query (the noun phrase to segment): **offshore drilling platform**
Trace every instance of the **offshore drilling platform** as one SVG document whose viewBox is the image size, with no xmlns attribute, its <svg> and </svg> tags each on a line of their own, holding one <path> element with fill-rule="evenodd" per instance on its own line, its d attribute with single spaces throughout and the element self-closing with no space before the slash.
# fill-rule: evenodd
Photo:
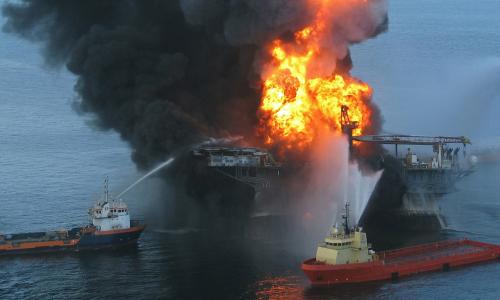
<svg viewBox="0 0 500 300">
<path fill-rule="evenodd" d="M 384 170 L 359 223 L 368 228 L 392 229 L 396 228 L 417 231 L 437 231 L 445 227 L 446 223 L 440 211 L 439 200 L 445 195 L 454 191 L 456 182 L 473 171 L 467 164 L 465 148 L 470 142 L 468 138 L 462 137 L 394 135 L 377 135 L 353 136 L 353 131 L 358 126 L 357 122 L 350 120 L 348 106 L 343 106 L 340 117 L 343 133 L 348 137 L 351 156 L 356 155 L 356 148 L 359 143 L 378 146 L 394 145 L 394 154 L 386 148 L 367 158 L 360 158 Z M 197 183 L 203 182 L 205 187 L 202 194 L 215 194 L 223 204 L 236 203 L 259 214 L 256 203 L 269 207 L 274 206 L 286 209 L 287 181 L 290 177 L 296 177 L 300 168 L 277 162 L 267 149 L 221 145 L 200 147 L 191 152 L 194 162 L 191 173 Z M 428 148 L 433 149 L 430 155 Z"/>
<path fill-rule="evenodd" d="M 467 137 L 441 137 L 398 135 L 378 135 L 353 137 L 355 141 L 388 145 L 394 145 L 395 149 L 394 155 L 384 154 L 382 164 L 386 170 L 365 211 L 362 222 L 368 227 L 381 226 L 386 227 L 397 226 L 417 231 L 438 230 L 446 226 L 446 222 L 440 211 L 439 200 L 445 195 L 454 191 L 456 182 L 473 171 L 472 167 L 468 166 L 465 161 L 466 154 L 465 149 L 466 145 L 471 143 Z M 423 154 L 421 158 L 411 147 L 422 147 L 420 146 L 432 147 L 433 155 Z M 398 151 L 398 145 L 407 147 L 406 152 L 401 155 Z M 462 145 L 462 148 L 458 147 L 451 147 L 451 145 Z M 461 160 L 459 153 L 461 150 L 463 155 Z"/>
<path fill-rule="evenodd" d="M 467 137 L 394 135 L 377 135 L 353 136 L 352 131 L 358 126 L 357 122 L 350 121 L 347 106 L 342 106 L 341 123 L 343 133 L 348 137 L 351 155 L 355 152 L 352 142 L 380 145 L 394 145 L 394 156 L 386 150 L 378 157 L 368 159 L 375 159 L 384 172 L 361 218 L 360 223 L 368 228 L 382 228 L 386 230 L 392 228 L 402 228 L 414 231 L 435 231 L 446 227 L 446 222 L 440 210 L 439 201 L 443 196 L 453 191 L 458 180 L 471 173 L 472 169 L 465 164 L 466 146 L 471 143 Z M 420 157 L 411 147 L 432 147 L 433 154 L 429 155 L 427 151 Z M 407 148 L 407 152 L 400 155 L 399 150 L 402 146 Z M 461 161 L 459 154 L 462 149 L 463 158 Z M 454 147 L 450 145 L 459 145 Z"/>
</svg>

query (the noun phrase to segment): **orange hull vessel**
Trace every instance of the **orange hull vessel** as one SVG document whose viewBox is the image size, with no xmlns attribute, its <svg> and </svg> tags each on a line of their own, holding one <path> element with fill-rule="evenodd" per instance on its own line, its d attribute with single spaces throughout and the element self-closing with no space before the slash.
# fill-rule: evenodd
<svg viewBox="0 0 500 300">
<path fill-rule="evenodd" d="M 447 241 L 410 247 L 389 251 L 381 252 L 373 256 L 373 260 L 366 262 L 358 263 L 336 264 L 334 265 L 318 261 L 314 258 L 305 261 L 302 265 L 302 269 L 310 280 L 313 285 L 329 285 L 351 283 L 356 283 L 394 279 L 420 273 L 433 271 L 448 270 L 451 268 L 463 266 L 486 261 L 500 259 L 500 246 L 486 243 L 463 239 L 464 240 Z"/>
<path fill-rule="evenodd" d="M 89 211 L 89 215 L 91 223 L 83 227 L 78 227 L 67 230 L 10 234 L 0 234 L 0 255 L 21 254 L 45 252 L 76 251 L 107 248 L 114 248 L 136 243 L 145 228 L 145 226 L 136 220 L 131 220 L 129 215 L 128 206 L 120 199 L 110 198 L 108 191 L 108 181 L 106 177 L 104 189 L 104 199 L 96 203 Z"/>
<path fill-rule="evenodd" d="M 109 248 L 114 248 L 136 243 L 145 227 L 136 221 L 131 222 L 132 227 L 125 229 L 121 229 L 101 231 L 92 226 L 74 228 L 69 230 L 13 234 L 0 235 L 0 255 L 22 254 L 46 252 L 79 251 L 83 250 Z"/>
</svg>

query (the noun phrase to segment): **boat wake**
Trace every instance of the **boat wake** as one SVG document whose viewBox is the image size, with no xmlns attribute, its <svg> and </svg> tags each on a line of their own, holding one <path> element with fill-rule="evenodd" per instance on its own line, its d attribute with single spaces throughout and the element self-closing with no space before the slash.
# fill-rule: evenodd
<svg viewBox="0 0 500 300">
<path fill-rule="evenodd" d="M 181 228 L 177 229 L 154 229 L 151 231 L 158 233 L 173 235 L 183 235 L 200 232 L 201 230 L 202 229 L 194 228 Z"/>
</svg>

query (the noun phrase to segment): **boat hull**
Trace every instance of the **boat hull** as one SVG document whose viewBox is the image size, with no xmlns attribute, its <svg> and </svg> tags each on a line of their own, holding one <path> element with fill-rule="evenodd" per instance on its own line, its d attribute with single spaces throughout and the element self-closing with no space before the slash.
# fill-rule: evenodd
<svg viewBox="0 0 500 300">
<path fill-rule="evenodd" d="M 110 248 L 119 247 L 131 244 L 136 243 L 139 238 L 145 227 L 143 226 L 136 226 L 128 229 L 122 230 L 117 230 L 103 231 L 87 234 L 83 234 L 79 242 L 76 246 L 77 251 L 83 250 L 94 249 Z"/>
<path fill-rule="evenodd" d="M 11 237 L 1 236 L 0 243 L 0 255 L 11 255 L 56 252 L 75 252 L 86 250 L 109 248 L 117 248 L 136 243 L 145 228 L 142 224 L 127 229 L 103 231 L 90 230 L 86 227 L 72 229 L 63 237 L 55 237 L 50 235 L 50 233 L 31 233 L 12 235 L 6 235 Z"/>
<path fill-rule="evenodd" d="M 36 242 L 24 243 L 5 245 L 0 245 L 0 255 L 30 254 L 37 253 L 62 252 L 73 251 L 78 240 L 69 240 L 62 244 L 51 242 L 50 243 L 44 242 Z"/>
<path fill-rule="evenodd" d="M 460 240 L 458 241 L 450 241 L 405 248 L 380 253 L 378 259 L 372 262 L 338 265 L 330 265 L 318 262 L 315 258 L 307 260 L 302 264 L 302 269 L 313 285 L 328 285 L 369 282 L 371 281 L 392 280 L 420 273 L 443 270 L 446 271 L 452 268 L 469 265 L 486 261 L 500 259 L 500 246 L 468 240 Z"/>
</svg>

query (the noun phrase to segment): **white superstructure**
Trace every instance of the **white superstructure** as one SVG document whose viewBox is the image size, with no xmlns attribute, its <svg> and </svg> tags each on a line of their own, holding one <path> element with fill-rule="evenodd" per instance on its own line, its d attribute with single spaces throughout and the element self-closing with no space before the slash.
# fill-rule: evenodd
<svg viewBox="0 0 500 300">
<path fill-rule="evenodd" d="M 120 199 L 109 198 L 108 185 L 108 181 L 107 177 L 105 181 L 104 194 L 104 199 L 96 203 L 89 211 L 90 216 L 92 225 L 94 225 L 98 231 L 104 231 L 113 230 L 126 229 L 130 228 L 130 218 L 128 210 L 127 204 Z"/>
<path fill-rule="evenodd" d="M 336 225 L 330 232 L 323 242 L 318 246 L 316 256 L 316 261 L 332 265 L 337 265 L 353 263 L 365 263 L 374 260 L 374 256 L 375 252 L 370 249 L 371 245 L 368 244 L 366 235 L 360 227 L 353 230 L 349 229 L 349 203 L 347 202 L 345 206 L 344 224 L 340 230 Z"/>
<path fill-rule="evenodd" d="M 333 265 L 355 263 L 363 263 L 372 261 L 374 252 L 368 248 L 371 246 L 367 243 L 366 233 L 364 233 L 360 227 L 351 232 L 346 232 L 342 229 L 340 230 L 334 226 L 326 238 L 325 238 L 323 243 L 318 246 L 316 256 L 317 261 Z"/>
</svg>

